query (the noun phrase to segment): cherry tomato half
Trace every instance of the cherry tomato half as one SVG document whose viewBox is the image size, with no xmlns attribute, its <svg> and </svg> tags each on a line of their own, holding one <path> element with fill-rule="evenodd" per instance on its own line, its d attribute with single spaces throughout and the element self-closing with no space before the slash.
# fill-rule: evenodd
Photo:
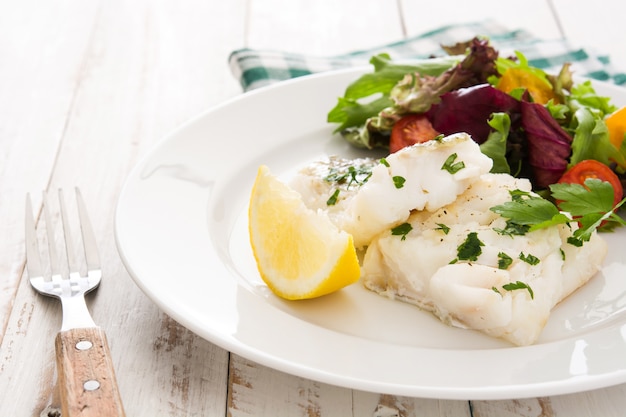
<svg viewBox="0 0 626 417">
<path fill-rule="evenodd" d="M 557 183 L 572 183 L 584 185 L 585 180 L 589 178 L 594 178 L 608 182 L 613 186 L 614 192 L 614 199 L 613 206 L 620 202 L 623 197 L 623 188 L 620 180 L 613 170 L 606 165 L 596 160 L 583 160 L 575 165 L 563 174 Z"/>
<path fill-rule="evenodd" d="M 390 140 L 390 153 L 393 153 L 405 147 L 418 143 L 422 143 L 435 138 L 440 135 L 433 127 L 427 117 L 423 114 L 410 114 L 403 117 L 393 125 Z"/>
</svg>

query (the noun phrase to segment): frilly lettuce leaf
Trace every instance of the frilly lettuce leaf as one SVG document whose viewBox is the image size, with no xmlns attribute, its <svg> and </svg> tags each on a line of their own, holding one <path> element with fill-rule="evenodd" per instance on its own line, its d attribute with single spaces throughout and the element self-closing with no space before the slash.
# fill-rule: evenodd
<svg viewBox="0 0 626 417">
<path fill-rule="evenodd" d="M 347 140 L 357 146 L 372 148 L 378 146 L 388 146 L 389 134 L 394 123 L 407 113 L 425 112 L 445 93 L 459 88 L 486 82 L 487 78 L 496 73 L 495 64 L 497 53 L 487 40 L 475 38 L 468 42 L 467 54 L 463 57 L 453 56 L 439 59 L 425 60 L 413 66 L 393 64 L 387 54 L 376 55 L 371 62 L 374 66 L 375 72 L 363 75 L 348 87 L 344 95 L 330 112 L 327 117 L 328 122 L 340 124 L 335 131 L 340 131 Z"/>
<path fill-rule="evenodd" d="M 374 72 L 364 74 L 347 87 L 343 97 L 338 98 L 337 104 L 327 115 L 327 122 L 340 124 L 335 131 L 341 131 L 345 129 L 362 126 L 368 118 L 376 116 L 380 111 L 393 105 L 393 102 L 389 96 L 392 89 L 407 73 L 417 73 L 432 76 L 441 74 L 459 61 L 460 57 L 449 57 L 438 59 L 430 59 L 417 62 L 413 65 L 400 64 L 392 62 L 388 54 L 379 54 L 371 58 L 370 62 L 374 68 Z"/>
</svg>

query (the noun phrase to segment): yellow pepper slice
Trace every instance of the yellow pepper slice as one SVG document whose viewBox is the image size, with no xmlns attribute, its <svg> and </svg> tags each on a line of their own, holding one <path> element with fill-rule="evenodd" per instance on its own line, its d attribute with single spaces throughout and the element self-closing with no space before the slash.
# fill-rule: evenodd
<svg viewBox="0 0 626 417">
<path fill-rule="evenodd" d="M 626 105 L 608 116 L 605 120 L 609 133 L 611 143 L 618 149 L 620 149 L 626 133 Z"/>
<path fill-rule="evenodd" d="M 536 75 L 522 68 L 517 68 L 513 67 L 506 70 L 502 75 L 496 87 L 499 90 L 508 93 L 518 88 L 526 88 L 536 103 L 545 104 L 552 99 L 554 103 L 558 103 L 559 101 L 550 84 Z"/>
</svg>

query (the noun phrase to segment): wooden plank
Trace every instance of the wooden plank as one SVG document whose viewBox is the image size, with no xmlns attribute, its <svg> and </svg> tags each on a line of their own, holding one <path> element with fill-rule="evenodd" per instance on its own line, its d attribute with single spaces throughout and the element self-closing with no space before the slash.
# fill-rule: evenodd
<svg viewBox="0 0 626 417">
<path fill-rule="evenodd" d="M 275 0 L 271 1 L 251 1 L 246 34 L 246 46 L 251 48 L 280 50 L 320 56 L 340 54 L 355 50 L 371 48 L 383 44 L 401 39 L 403 35 L 400 14 L 395 2 L 348 0 L 286 1 Z"/>
<path fill-rule="evenodd" d="M 487 417 L 511 417 L 515 416 L 526 417 L 555 417 L 560 416 L 575 417 L 598 416 L 622 416 L 626 406 L 626 384 L 613 387 L 574 394 L 526 399 L 499 401 L 473 401 L 473 408 L 474 416 Z"/>
<path fill-rule="evenodd" d="M 267 368 L 233 354 L 231 354 L 228 403 L 229 415 L 233 417 L 260 416 L 290 416 L 294 417 L 301 416 L 352 415 L 351 391 L 344 388 L 339 388 L 293 376 Z"/>
<path fill-rule="evenodd" d="M 93 22 L 97 13 L 97 2 L 90 0 L 79 2 L 45 2 L 34 0 L 27 0 L 18 2 L 3 2 L 0 18 L 0 79 L 2 94 L 0 101 L 0 215 L 0 236 L 0 257 L 4 260 L 0 265 L 0 343 L 10 314 L 24 264 L 23 237 L 25 192 L 30 191 L 39 192 L 47 187 L 57 151 L 67 126 L 68 113 L 74 105 L 74 95 L 80 81 L 85 49 L 91 36 Z"/>
<path fill-rule="evenodd" d="M 243 2 L 155 2 L 144 0 L 135 2 L 113 1 L 95 3 L 93 20 L 84 24 L 90 30 L 82 34 L 70 21 L 82 19 L 79 1 L 68 1 L 67 21 L 55 22 L 54 13 L 40 16 L 41 34 L 47 34 L 47 25 L 67 25 L 61 34 L 66 38 L 87 37 L 86 43 L 75 62 L 77 69 L 68 68 L 47 74 L 40 95 L 51 101 L 56 95 L 57 85 L 73 72 L 72 105 L 60 111 L 64 122 L 47 166 L 48 172 L 54 168 L 50 188 L 80 186 L 91 214 L 100 249 L 105 278 L 99 290 L 88 298 L 94 320 L 106 330 L 127 415 L 142 416 L 168 415 L 177 416 L 225 415 L 228 363 L 228 353 L 195 335 L 163 314 L 132 282 L 117 253 L 113 232 L 115 201 L 128 172 L 151 147 L 174 128 L 200 112 L 238 93 L 239 89 L 227 66 L 227 52 L 242 45 Z M 5 415 L 40 415 L 44 409 L 58 407 L 54 366 L 54 335 L 60 325 L 60 307 L 55 301 L 36 296 L 24 278 L 17 292 L 1 349 L 0 392 L 12 401 L 0 401 L 0 412 Z M 15 215 L 15 227 L 23 228 L 23 198 L 19 198 L 19 215 Z M 25 54 L 24 62 L 36 68 L 35 55 Z M 30 115 L 32 124 L 46 116 L 38 106 L 39 114 Z M 36 192 L 49 181 L 47 176 L 34 185 Z M 30 181 L 21 181 L 19 193 L 32 185 Z M 39 132 L 36 143 L 44 141 L 48 135 Z M 29 372 L 21 372 L 24 363 L 29 363 Z M 37 77 L 33 75 L 23 78 L 24 83 Z M 29 115 L 24 107 L 17 114 Z M 23 155 L 14 161 L 29 160 Z"/>
<path fill-rule="evenodd" d="M 229 394 L 229 412 L 232 417 L 265 416 L 284 417 L 359 416 L 390 417 L 394 416 L 411 417 L 424 416 L 443 416 L 470 417 L 470 410 L 466 401 L 451 401 L 415 398 L 374 393 L 348 389 L 288 375 L 282 372 L 270 369 L 232 354 L 229 383 L 231 390 Z"/>
<path fill-rule="evenodd" d="M 482 0 L 470 2 L 429 2 L 426 8 L 422 2 L 406 0 L 401 0 L 404 19 L 404 24 L 407 29 L 407 35 L 412 36 L 432 30 L 445 25 L 489 21 L 495 22 L 511 30 L 524 29 L 540 38 L 552 39 L 561 37 L 556 21 L 548 0 L 529 0 L 522 2 L 504 2 L 497 0 Z"/>
</svg>

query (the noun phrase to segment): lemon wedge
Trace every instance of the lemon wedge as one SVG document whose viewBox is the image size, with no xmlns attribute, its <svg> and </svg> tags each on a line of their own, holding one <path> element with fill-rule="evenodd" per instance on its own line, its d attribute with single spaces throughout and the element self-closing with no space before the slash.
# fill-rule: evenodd
<svg viewBox="0 0 626 417">
<path fill-rule="evenodd" d="M 360 268 L 352 236 L 336 227 L 329 219 L 326 213 L 309 209 L 305 205 L 300 194 L 271 174 L 267 166 L 262 165 L 259 169 L 251 194 L 248 214 L 250 242 L 259 272 L 263 280 L 275 294 L 283 298 L 293 300 L 313 298 L 334 292 L 359 280 L 360 276 Z"/>
</svg>

